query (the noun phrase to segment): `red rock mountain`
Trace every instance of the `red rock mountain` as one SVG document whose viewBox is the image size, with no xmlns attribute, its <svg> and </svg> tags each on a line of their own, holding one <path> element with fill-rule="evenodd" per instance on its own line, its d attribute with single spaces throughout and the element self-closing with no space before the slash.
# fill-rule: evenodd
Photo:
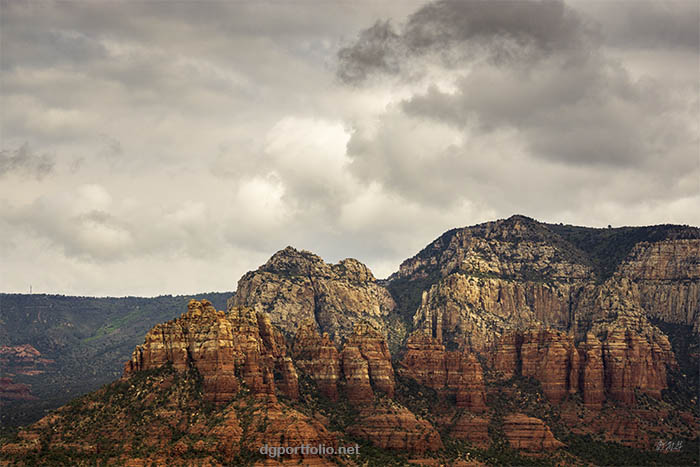
<svg viewBox="0 0 700 467">
<path fill-rule="evenodd" d="M 367 267 L 352 258 L 330 265 L 312 253 L 287 248 L 275 254 L 266 264 L 242 277 L 226 311 L 216 310 L 207 300 L 191 301 L 183 316 L 152 328 L 127 362 L 122 379 L 23 430 L 0 449 L 0 459 L 22 463 L 22 459 L 45 460 L 59 448 L 73 460 L 98 459 L 132 465 L 177 461 L 215 465 L 265 461 L 256 451 L 262 445 L 296 446 L 304 443 L 333 445 L 361 443 L 364 457 L 337 456 L 332 459 L 346 465 L 381 464 L 389 458 L 418 462 L 523 463 L 543 453 L 562 464 L 604 464 L 611 442 L 649 450 L 655 439 L 671 436 L 692 445 L 698 434 L 697 394 L 693 394 L 692 363 L 697 363 L 697 349 L 681 339 L 697 339 L 700 292 L 699 229 L 665 226 L 632 231 L 634 242 L 614 229 L 587 229 L 542 224 L 519 215 L 508 219 L 447 232 L 401 266 L 387 281 L 377 281 Z M 327 456 L 294 453 L 285 460 L 323 466 Z M 669 457 L 669 462 L 685 463 L 687 457 Z"/>
</svg>

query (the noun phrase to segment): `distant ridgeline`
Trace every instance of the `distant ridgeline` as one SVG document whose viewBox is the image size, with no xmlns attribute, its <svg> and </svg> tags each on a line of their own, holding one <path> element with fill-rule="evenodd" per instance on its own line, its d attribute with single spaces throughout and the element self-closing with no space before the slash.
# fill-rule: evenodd
<svg viewBox="0 0 700 467">
<path fill-rule="evenodd" d="M 55 408 L 77 396 L 93 390 L 119 377 L 135 346 L 142 342 L 144 334 L 154 325 L 179 315 L 190 299 L 205 296 L 219 307 L 224 308 L 227 299 L 231 297 L 232 292 L 180 296 L 101 298 L 38 294 L 0 294 L 0 420 L 3 426 L 28 423 L 41 417 L 47 410 Z"/>
</svg>

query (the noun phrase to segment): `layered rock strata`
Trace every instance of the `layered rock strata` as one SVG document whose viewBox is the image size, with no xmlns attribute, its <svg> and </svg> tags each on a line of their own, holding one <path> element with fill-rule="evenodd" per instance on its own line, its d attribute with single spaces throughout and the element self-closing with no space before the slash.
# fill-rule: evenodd
<svg viewBox="0 0 700 467">
<path fill-rule="evenodd" d="M 501 372 L 507 377 L 512 377 L 517 371 L 524 376 L 532 377 L 540 381 L 544 393 L 551 402 L 560 402 L 567 394 L 577 392 L 579 388 L 580 359 L 578 349 L 574 346 L 573 337 L 559 331 L 548 329 L 540 328 L 522 332 L 512 332 L 503 337 L 497 346 L 493 358 L 493 367 Z"/>
<path fill-rule="evenodd" d="M 628 405 L 635 403 L 634 391 L 638 389 L 653 397 L 660 399 L 662 390 L 667 387 L 667 367 L 676 365 L 666 336 L 653 328 L 647 329 L 647 333 L 621 317 L 605 327 L 604 333 L 589 332 L 578 347 L 574 345 L 572 337 L 561 332 L 549 329 L 540 329 L 523 332 L 514 332 L 503 337 L 493 355 L 493 367 L 508 377 L 518 374 L 535 378 L 541 383 L 543 392 L 551 402 L 558 403 L 571 393 L 581 392 L 585 406 L 599 409 L 608 397 L 617 402 Z"/>
<path fill-rule="evenodd" d="M 638 284 L 640 303 L 647 315 L 667 322 L 693 325 L 696 332 L 700 332 L 700 239 L 672 239 L 658 242 L 641 242 L 636 245 L 618 269 L 619 276 L 631 279 Z"/>
<path fill-rule="evenodd" d="M 521 414 L 515 414 L 504 417 L 503 429 L 510 445 L 516 449 L 521 449 L 531 451 L 538 451 L 556 449 L 564 446 L 564 444 L 555 438 L 548 427 L 542 420 Z"/>
<path fill-rule="evenodd" d="M 379 331 L 368 324 L 361 323 L 355 326 L 354 332 L 346 340 L 341 356 L 342 368 L 345 380 L 348 399 L 355 404 L 373 401 L 376 391 L 389 397 L 393 397 L 395 385 L 394 374 L 389 351 L 385 338 Z"/>
<path fill-rule="evenodd" d="M 485 409 L 485 394 L 482 369 L 480 364 L 473 354 L 457 351 L 446 351 L 444 346 L 437 339 L 421 332 L 411 335 L 406 344 L 406 350 L 398 370 L 400 374 L 411 378 L 424 385 L 437 390 L 447 390 L 455 394 L 457 407 L 470 409 L 472 411 L 479 412 Z"/>
<path fill-rule="evenodd" d="M 474 416 L 469 414 L 465 414 L 457 419 L 452 428 L 450 433 L 454 438 L 469 441 L 469 442 L 481 447 L 486 447 L 490 442 L 488 431 L 489 420 L 485 418 Z"/>
<path fill-rule="evenodd" d="M 289 398 L 298 398 L 298 384 L 296 372 L 291 360 L 286 354 L 286 345 L 282 334 L 272 326 L 268 317 L 249 308 L 235 307 L 227 313 L 217 310 L 206 300 L 199 301 L 191 300 L 187 312 L 175 320 L 155 326 L 146 336 L 144 344 L 137 346 L 125 368 L 126 376 L 142 370 L 154 369 L 169 363 L 178 371 L 185 371 L 191 366 L 195 367 L 202 376 L 204 397 L 214 402 L 226 402 L 233 399 L 243 384 L 254 394 L 265 394 L 274 399 L 276 387 Z M 275 371 L 279 376 L 276 386 Z"/>
<path fill-rule="evenodd" d="M 384 449 L 403 450 L 419 453 L 438 450 L 443 447 L 442 441 L 439 434 L 429 422 L 416 416 L 404 407 L 394 404 L 390 406 L 384 406 L 362 410 L 357 423 L 349 427 L 347 432 L 353 436 L 369 440 L 375 445 Z"/>
<path fill-rule="evenodd" d="M 298 368 L 314 380 L 322 394 L 334 401 L 338 399 L 338 383 L 341 377 L 340 354 L 326 332 L 321 337 L 318 332 L 314 321 L 309 321 L 300 325 L 295 337 L 293 349 L 293 358 Z"/>
</svg>

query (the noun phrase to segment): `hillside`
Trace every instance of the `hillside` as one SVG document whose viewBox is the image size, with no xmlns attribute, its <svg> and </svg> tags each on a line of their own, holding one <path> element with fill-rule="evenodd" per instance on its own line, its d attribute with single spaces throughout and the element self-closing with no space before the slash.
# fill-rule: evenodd
<svg viewBox="0 0 700 467">
<path fill-rule="evenodd" d="M 141 342 L 144 334 L 154 325 L 178 315 L 192 296 L 164 296 L 152 298 L 129 297 L 111 298 L 76 297 L 38 294 L 0 294 L 0 376 L 13 379 L 13 383 L 27 385 L 30 392 L 23 397 L 15 391 L 7 391 L 8 384 L 0 385 L 3 397 L 0 416 L 3 426 L 21 424 L 36 420 L 48 410 L 55 408 L 75 397 L 95 389 L 119 376 L 135 345 Z M 222 308 L 233 293 L 210 293 L 206 295 Z"/>
</svg>

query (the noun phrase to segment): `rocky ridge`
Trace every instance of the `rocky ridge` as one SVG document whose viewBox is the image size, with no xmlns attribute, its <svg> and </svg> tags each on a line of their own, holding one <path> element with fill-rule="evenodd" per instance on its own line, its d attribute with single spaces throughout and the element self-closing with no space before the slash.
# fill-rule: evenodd
<svg viewBox="0 0 700 467">
<path fill-rule="evenodd" d="M 405 264 L 386 282 L 376 281 L 367 267 L 352 259 L 331 266 L 313 254 L 288 248 L 277 253 L 264 266 L 243 276 L 226 312 L 216 310 L 208 301 L 191 301 L 185 315 L 151 329 L 128 363 L 121 384 L 128 386 L 171 367 L 179 384 L 191 384 L 187 398 L 155 411 L 161 416 L 148 422 L 167 436 L 173 436 L 165 421 L 175 406 L 187 409 L 176 418 L 177 429 L 185 432 L 182 443 L 154 445 L 155 452 L 228 463 L 251 453 L 259 443 L 337 443 L 346 440 L 371 443 L 377 449 L 430 457 L 445 452 L 458 439 L 484 448 L 504 437 L 510 449 L 537 452 L 552 451 L 554 457 L 569 449 L 583 455 L 576 442 L 593 420 L 605 439 L 643 448 L 668 426 L 689 440 L 697 436 L 697 415 L 668 399 L 670 375 L 679 373 L 670 339 L 649 318 L 662 319 L 688 327 L 697 316 L 686 309 L 698 301 L 693 286 L 698 275 L 693 239 L 676 238 L 636 244 L 610 277 L 602 278 L 590 254 L 534 220 L 516 216 L 510 219 L 449 231 Z M 33 440 L 47 440 L 41 422 L 1 452 L 42 452 Z M 387 343 L 395 330 L 388 323 L 397 318 L 409 321 L 412 332 L 392 356 Z M 81 413 L 63 417 L 58 426 L 70 426 L 69 417 L 91 417 L 86 406 Z M 69 449 L 100 452 L 95 441 Z M 122 449 L 120 460 L 135 460 L 124 443 L 115 441 Z M 53 444 L 74 445 L 77 438 L 58 437 Z M 634 417 L 646 417 L 644 427 L 632 431 Z M 658 303 L 663 297 L 682 297 L 671 301 L 666 309 Z M 174 386 L 167 377 L 156 382 L 166 389 Z M 621 414 L 631 415 L 622 423 L 611 422 Z M 160 388 L 136 391 L 139 398 Z M 131 422 L 123 421 L 117 430 L 127 430 Z M 669 406 L 682 415 L 673 419 Z M 199 404 L 197 397 L 215 408 Z M 318 457 L 305 462 L 323 462 Z"/>
</svg>

